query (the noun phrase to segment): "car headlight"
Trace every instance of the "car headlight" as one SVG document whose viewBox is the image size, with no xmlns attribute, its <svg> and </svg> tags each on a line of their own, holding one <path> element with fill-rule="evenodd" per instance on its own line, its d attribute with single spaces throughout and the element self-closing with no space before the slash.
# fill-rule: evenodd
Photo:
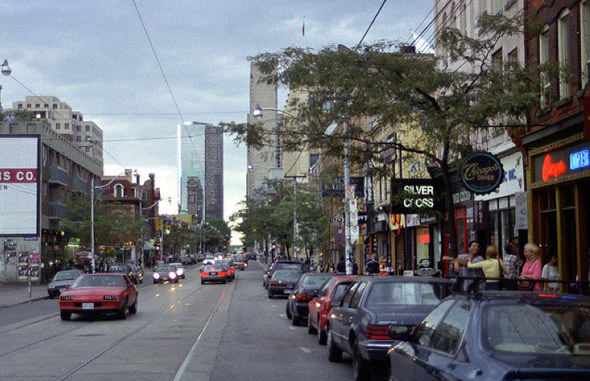
<svg viewBox="0 0 590 381">
<path fill-rule="evenodd" d="M 179 276 L 183 274 L 183 269 L 178 269 L 177 271 L 177 275 L 179 275 Z"/>
<path fill-rule="evenodd" d="M 160 278 L 160 274 L 158 273 L 153 273 L 153 277 L 154 279 L 158 279 Z"/>
<path fill-rule="evenodd" d="M 103 298 L 103 300 L 118 300 L 118 295 L 104 295 Z"/>
<path fill-rule="evenodd" d="M 170 272 L 169 274 L 169 278 L 173 279 L 176 278 L 176 273 L 174 272 Z"/>
<path fill-rule="evenodd" d="M 74 296 L 73 295 L 69 295 L 65 296 L 61 295 L 63 296 L 60 296 L 60 300 L 65 301 L 70 301 L 74 300 Z"/>
<path fill-rule="evenodd" d="M 52 282 L 50 282 L 48 286 L 50 288 L 54 288 L 54 283 Z"/>
</svg>

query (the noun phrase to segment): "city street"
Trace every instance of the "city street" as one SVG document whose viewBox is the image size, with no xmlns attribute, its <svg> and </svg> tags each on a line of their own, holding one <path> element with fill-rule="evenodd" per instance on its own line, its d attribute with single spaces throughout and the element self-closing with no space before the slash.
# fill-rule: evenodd
<svg viewBox="0 0 590 381">
<path fill-rule="evenodd" d="M 47 380 L 65 379 L 76 380 L 94 380 L 103 379 L 226 380 L 230 379 L 251 380 L 339 380 L 351 378 L 351 365 L 347 362 L 336 364 L 328 362 L 326 347 L 318 345 L 315 336 L 308 335 L 305 327 L 293 327 L 284 316 L 286 299 L 268 299 L 261 285 L 263 267 L 251 260 L 247 270 L 238 272 L 234 283 L 200 285 L 198 265 L 187 267 L 187 278 L 178 284 L 152 284 L 149 278 L 139 285 L 140 296 L 137 315 L 130 314 L 125 321 L 114 317 L 86 317 L 74 315 L 71 322 L 60 320 L 57 300 L 45 299 L 0 309 L 0 379 Z"/>
</svg>

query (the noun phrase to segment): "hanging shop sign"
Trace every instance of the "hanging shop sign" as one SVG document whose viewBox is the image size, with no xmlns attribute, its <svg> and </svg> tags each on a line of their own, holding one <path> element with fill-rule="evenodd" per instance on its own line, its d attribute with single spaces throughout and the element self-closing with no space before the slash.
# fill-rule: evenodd
<svg viewBox="0 0 590 381">
<path fill-rule="evenodd" d="M 534 157 L 534 183 L 545 183 L 552 182 L 556 180 L 564 180 L 581 172 L 590 169 L 590 143 L 587 141 L 576 143 L 553 151 L 545 152 Z"/>
<path fill-rule="evenodd" d="M 492 192 L 497 189 L 503 179 L 504 172 L 502 164 L 499 159 L 490 153 L 481 151 L 475 152 L 467 156 L 462 162 L 460 173 L 461 180 L 467 189 L 476 194 L 484 194 Z"/>
<path fill-rule="evenodd" d="M 525 190 L 524 185 L 525 182 L 523 161 L 521 152 L 517 152 L 510 155 L 500 158 L 504 172 L 503 179 L 498 187 L 494 191 L 484 195 L 475 195 L 473 200 L 482 201 L 511 196 L 518 192 L 522 192 Z"/>
<path fill-rule="evenodd" d="M 466 204 L 466 229 L 473 230 L 484 230 L 488 228 L 489 212 L 488 205 L 488 201 L 471 201 Z"/>
<path fill-rule="evenodd" d="M 395 182 L 391 193 L 395 195 L 392 204 L 392 213 L 409 214 L 422 213 L 435 210 L 439 210 L 441 205 L 441 188 L 438 182 L 431 179 L 400 179 Z"/>
</svg>

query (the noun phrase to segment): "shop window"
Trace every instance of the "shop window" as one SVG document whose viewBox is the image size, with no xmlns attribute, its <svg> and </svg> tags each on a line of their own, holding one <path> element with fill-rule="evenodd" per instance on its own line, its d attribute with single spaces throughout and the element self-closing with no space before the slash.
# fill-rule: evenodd
<svg viewBox="0 0 590 381">
<path fill-rule="evenodd" d="M 555 197 L 555 191 L 554 189 L 542 192 L 539 193 L 540 209 L 542 211 L 548 211 L 555 210 L 556 206 Z"/>
<path fill-rule="evenodd" d="M 539 36 L 539 65 L 541 66 L 549 62 L 549 27 L 546 25 L 544 31 Z M 546 108 L 549 106 L 548 99 L 550 88 L 550 82 L 549 75 L 545 72 L 541 72 L 540 82 L 541 86 L 540 91 L 540 108 Z"/>
<path fill-rule="evenodd" d="M 575 206 L 575 191 L 574 187 L 562 187 L 564 188 L 560 188 L 560 207 L 562 208 L 573 207 Z"/>
</svg>

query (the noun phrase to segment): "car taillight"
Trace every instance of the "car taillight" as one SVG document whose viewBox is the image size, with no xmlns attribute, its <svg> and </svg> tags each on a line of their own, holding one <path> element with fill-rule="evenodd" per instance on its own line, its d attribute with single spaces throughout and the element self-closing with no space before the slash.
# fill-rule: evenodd
<svg viewBox="0 0 590 381">
<path fill-rule="evenodd" d="M 388 334 L 388 326 L 386 325 L 370 325 L 368 326 L 367 327 L 366 333 L 365 335 L 367 339 L 372 340 L 392 340 L 391 338 Z"/>
<path fill-rule="evenodd" d="M 297 300 L 301 302 L 309 302 L 312 298 L 311 296 L 304 294 L 298 294 L 297 296 Z"/>
<path fill-rule="evenodd" d="M 270 285 L 276 286 L 279 285 L 279 282 L 275 280 L 271 280 L 270 283 Z"/>
<path fill-rule="evenodd" d="M 209 273 L 207 272 L 202 272 L 202 274 L 201 272 L 202 276 L 209 276 Z"/>
<path fill-rule="evenodd" d="M 222 271 L 222 272 L 217 273 L 222 276 L 226 276 L 226 271 Z"/>
</svg>

